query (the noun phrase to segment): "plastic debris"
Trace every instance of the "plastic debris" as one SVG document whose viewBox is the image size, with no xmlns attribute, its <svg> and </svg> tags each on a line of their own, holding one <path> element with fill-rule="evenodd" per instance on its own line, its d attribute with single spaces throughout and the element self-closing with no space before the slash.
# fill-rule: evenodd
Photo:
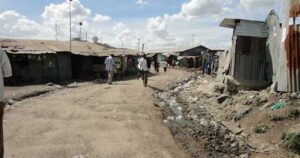
<svg viewBox="0 0 300 158">
<path fill-rule="evenodd" d="M 286 103 L 284 102 L 279 102 L 277 103 L 270 108 L 273 110 L 277 110 L 282 108 L 286 106 Z"/>
</svg>

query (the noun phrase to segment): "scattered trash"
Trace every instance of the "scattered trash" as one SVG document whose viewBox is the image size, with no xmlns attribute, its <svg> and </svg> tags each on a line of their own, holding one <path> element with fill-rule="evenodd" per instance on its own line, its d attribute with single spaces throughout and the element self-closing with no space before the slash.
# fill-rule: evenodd
<svg viewBox="0 0 300 158">
<path fill-rule="evenodd" d="M 217 98 L 218 103 L 221 104 L 227 99 L 231 96 L 224 94 L 220 96 Z"/>
<path fill-rule="evenodd" d="M 54 84 L 50 82 L 50 83 L 45 84 L 48 86 L 53 86 Z"/>
<path fill-rule="evenodd" d="M 172 116 L 168 116 L 167 119 L 168 120 L 172 121 L 176 119 Z"/>
<path fill-rule="evenodd" d="M 235 120 L 233 121 L 237 121 L 243 118 L 244 116 L 245 115 L 249 113 L 251 110 L 252 112 L 252 107 L 247 107 L 243 109 L 235 115 L 233 119 Z"/>
<path fill-rule="evenodd" d="M 286 106 L 286 103 L 284 102 L 279 102 L 277 103 L 270 108 L 273 110 L 277 110 L 282 108 Z"/>
</svg>

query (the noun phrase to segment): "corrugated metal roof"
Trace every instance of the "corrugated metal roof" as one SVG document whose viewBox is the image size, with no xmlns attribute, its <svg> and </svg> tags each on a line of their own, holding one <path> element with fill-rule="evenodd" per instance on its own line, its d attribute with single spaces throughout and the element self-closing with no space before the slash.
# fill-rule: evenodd
<svg viewBox="0 0 300 158">
<path fill-rule="evenodd" d="M 235 28 L 235 26 L 239 23 L 248 23 L 257 24 L 266 23 L 263 21 L 251 20 L 243 19 L 239 19 L 225 18 L 220 24 L 219 26 L 224 27 L 231 28 Z"/>
<path fill-rule="evenodd" d="M 237 36 L 241 36 L 258 37 L 268 37 L 268 33 L 267 24 L 265 23 L 253 23 L 245 21 L 244 21 L 242 22 L 241 22 L 236 25 L 235 33 Z"/>
<path fill-rule="evenodd" d="M 249 20 L 241 19 L 234 19 L 226 18 L 221 22 L 220 26 L 223 27 L 225 27 L 235 29 L 235 35 L 240 36 L 259 37 L 268 37 L 268 30 L 266 22 L 260 21 Z"/>
<path fill-rule="evenodd" d="M 51 53 L 64 52 L 68 52 L 70 51 L 69 42 L 67 41 L 58 41 L 44 40 L 40 40 L 8 39 L 0 39 L 0 47 L 5 50 L 9 53 L 18 54 L 34 54 Z M 108 45 L 77 41 L 72 41 L 72 53 L 75 54 L 89 56 L 107 56 L 111 54 L 113 54 L 117 56 L 124 55 L 135 55 L 139 52 L 138 51 L 127 49 L 115 48 Z"/>
</svg>

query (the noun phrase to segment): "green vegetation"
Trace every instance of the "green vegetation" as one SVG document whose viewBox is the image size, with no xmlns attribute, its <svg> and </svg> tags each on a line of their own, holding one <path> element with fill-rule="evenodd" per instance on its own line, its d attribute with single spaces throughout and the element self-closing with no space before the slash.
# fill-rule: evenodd
<svg viewBox="0 0 300 158">
<path fill-rule="evenodd" d="M 230 114 L 226 114 L 225 117 L 225 121 L 229 121 L 233 120 L 234 116 L 236 115 L 236 111 L 231 112 Z"/>
<path fill-rule="evenodd" d="M 270 119 L 270 121 L 275 121 L 273 122 L 282 121 L 284 120 L 284 117 L 283 116 L 273 115 L 272 115 Z"/>
<path fill-rule="evenodd" d="M 254 132 L 257 133 L 266 133 L 269 128 L 267 125 L 261 124 L 256 124 L 254 127 Z"/>
<path fill-rule="evenodd" d="M 287 135 L 284 142 L 284 146 L 290 150 L 294 152 L 299 154 L 300 152 L 300 133 L 289 133 L 291 134 L 287 134 Z"/>
<path fill-rule="evenodd" d="M 287 113 L 288 118 L 292 118 L 293 119 L 297 118 L 300 114 L 300 111 L 297 109 L 290 109 Z"/>
</svg>

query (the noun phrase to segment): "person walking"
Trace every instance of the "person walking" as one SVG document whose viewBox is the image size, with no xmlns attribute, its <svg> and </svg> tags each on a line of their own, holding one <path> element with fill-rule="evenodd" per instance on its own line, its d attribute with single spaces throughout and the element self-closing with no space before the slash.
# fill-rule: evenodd
<svg viewBox="0 0 300 158">
<path fill-rule="evenodd" d="M 165 73 L 167 72 L 167 70 L 168 64 L 166 60 L 162 61 L 161 63 Z"/>
<path fill-rule="evenodd" d="M 139 55 L 137 61 L 137 79 L 138 81 L 141 76 L 142 74 L 142 71 L 139 64 L 141 59 L 143 58 L 141 57 L 143 56 Z"/>
<path fill-rule="evenodd" d="M 113 80 L 114 70 L 115 63 L 113 58 L 114 56 L 112 53 L 110 56 L 105 59 L 105 63 L 106 65 L 105 70 L 107 71 L 108 75 L 108 81 L 109 85 L 111 85 Z"/>
<path fill-rule="evenodd" d="M 139 61 L 139 64 L 138 64 L 140 68 L 143 81 L 144 87 L 147 87 L 148 77 L 148 72 L 149 70 L 147 60 L 145 53 Z"/>
<path fill-rule="evenodd" d="M 12 76 L 11 66 L 8 58 L 6 53 L 1 49 L 0 50 L 0 120 L 1 118 L 0 123 L 0 158 L 3 158 L 4 156 L 4 145 L 3 128 L 3 119 L 5 103 L 4 102 L 4 83 L 3 78 L 9 77 Z"/>
<path fill-rule="evenodd" d="M 159 74 L 159 69 L 160 65 L 159 67 L 159 62 L 156 60 L 154 60 L 154 62 L 155 74 Z"/>
</svg>

